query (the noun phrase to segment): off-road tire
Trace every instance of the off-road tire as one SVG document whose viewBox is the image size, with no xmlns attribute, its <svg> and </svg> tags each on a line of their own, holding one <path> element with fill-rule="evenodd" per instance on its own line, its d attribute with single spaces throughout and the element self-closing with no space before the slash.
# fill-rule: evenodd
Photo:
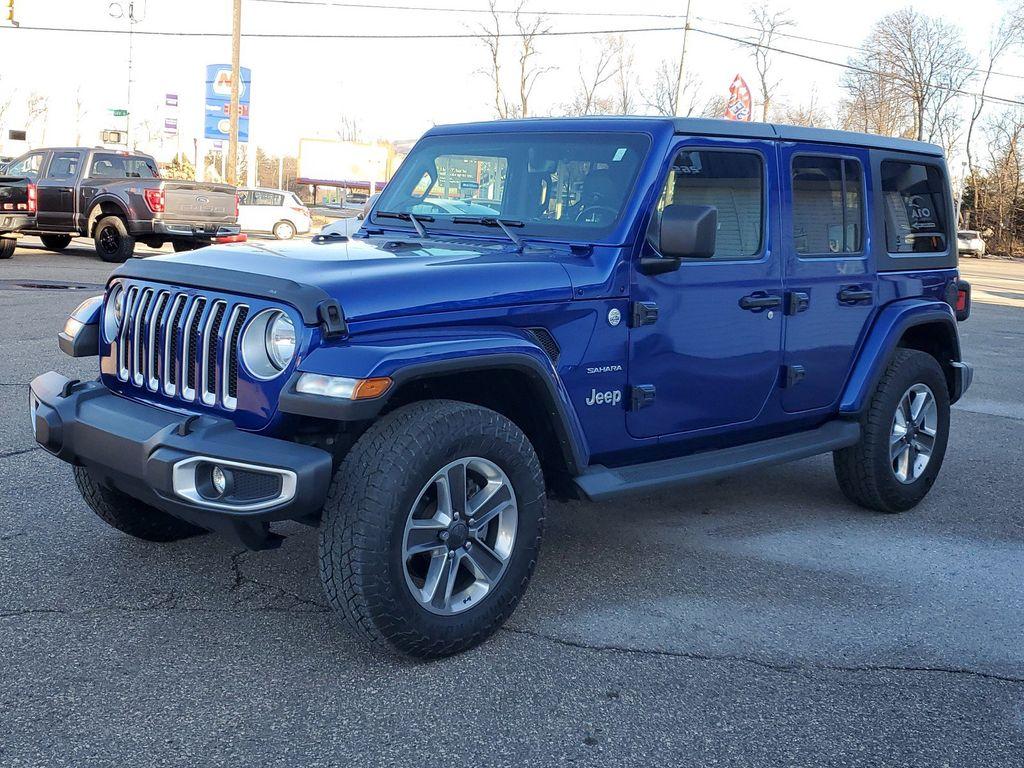
<svg viewBox="0 0 1024 768">
<path fill-rule="evenodd" d="M 866 508 L 881 512 L 896 513 L 911 509 L 923 499 L 934 483 L 942 464 L 949 436 L 950 406 L 947 382 L 944 373 L 935 358 L 918 350 L 898 349 L 891 359 L 861 417 L 861 439 L 856 445 L 833 452 L 833 460 L 836 476 L 841 489 L 850 500 Z M 911 386 L 920 383 L 927 385 L 934 396 L 937 408 L 938 426 L 931 457 L 921 475 L 911 483 L 902 483 L 895 476 L 890 458 L 890 437 L 896 410 L 903 396 Z"/>
<path fill-rule="evenodd" d="M 50 234 L 48 235 L 40 235 L 40 239 L 44 247 L 49 250 L 57 252 L 63 251 L 70 243 L 72 239 L 70 235 L 58 234 Z"/>
<path fill-rule="evenodd" d="M 0 260 L 10 259 L 13 256 L 17 246 L 17 240 L 14 238 L 0 238 Z"/>
<path fill-rule="evenodd" d="M 199 528 L 165 513 L 134 498 L 97 482 L 85 467 L 74 467 L 76 485 L 87 504 L 104 522 L 116 529 L 133 537 L 152 542 L 171 542 L 204 533 L 204 529 Z"/>
<path fill-rule="evenodd" d="M 96 251 L 101 260 L 111 263 L 123 263 L 133 256 L 135 245 L 135 238 L 129 233 L 124 220 L 120 216 L 113 215 L 102 218 L 97 222 L 94 232 L 94 238 Z"/>
<path fill-rule="evenodd" d="M 383 417 L 361 436 L 336 472 L 325 506 L 320 531 L 319 554 L 321 578 L 329 603 L 358 635 L 376 644 L 419 658 L 441 657 L 464 651 L 486 640 L 509 618 L 527 587 L 539 553 L 546 504 L 543 476 L 534 448 L 518 426 L 494 411 L 458 401 L 430 400 L 407 405 Z M 406 583 L 402 549 L 405 523 L 413 504 L 434 473 L 455 459 L 474 455 L 495 463 L 505 473 L 514 490 L 519 514 L 515 542 L 504 574 L 479 604 L 453 616 L 433 615 L 416 601 Z"/>
</svg>

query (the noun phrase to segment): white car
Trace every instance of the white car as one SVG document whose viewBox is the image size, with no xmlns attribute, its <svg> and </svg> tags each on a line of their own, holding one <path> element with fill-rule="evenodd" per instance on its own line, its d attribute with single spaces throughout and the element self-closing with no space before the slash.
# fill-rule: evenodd
<svg viewBox="0 0 1024 768">
<path fill-rule="evenodd" d="M 979 231 L 967 230 L 960 230 L 957 235 L 958 254 L 981 257 L 985 255 L 985 243 L 981 236 Z"/>
<path fill-rule="evenodd" d="M 311 228 L 311 218 L 309 210 L 294 193 L 285 190 L 264 188 L 240 188 L 238 192 L 239 206 L 238 222 L 242 231 L 246 233 L 268 233 L 281 240 L 289 240 L 297 234 L 307 234 Z"/>
</svg>

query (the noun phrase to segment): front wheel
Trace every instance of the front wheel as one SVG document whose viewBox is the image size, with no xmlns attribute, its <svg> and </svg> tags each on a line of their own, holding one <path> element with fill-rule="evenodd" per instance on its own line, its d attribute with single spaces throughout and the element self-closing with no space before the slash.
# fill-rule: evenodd
<svg viewBox="0 0 1024 768">
<path fill-rule="evenodd" d="M 320 574 L 329 603 L 362 637 L 415 657 L 439 657 L 461 652 L 486 640 L 511 615 L 528 584 L 538 556 L 544 519 L 545 495 L 541 467 L 532 445 L 518 427 L 497 412 L 463 402 L 432 400 L 401 407 L 373 425 L 353 447 L 339 469 L 326 502 L 320 533 Z"/>
<path fill-rule="evenodd" d="M 58 252 L 64 250 L 71 243 L 71 235 L 55 234 L 50 235 L 41 235 L 40 239 L 44 247 L 49 250 Z"/>
<path fill-rule="evenodd" d="M 108 216 L 99 220 L 96 226 L 94 236 L 96 252 L 103 261 L 114 263 L 123 263 L 134 254 L 135 239 L 131 236 L 123 219 L 118 216 Z"/>
<path fill-rule="evenodd" d="M 861 419 L 862 437 L 856 445 L 833 452 L 834 466 L 838 482 L 845 495 L 857 504 L 873 510 L 892 513 L 905 511 L 917 505 L 931 489 L 942 465 L 949 435 L 950 403 L 945 375 L 934 357 L 918 350 L 898 349 L 883 374 Z"/>
</svg>

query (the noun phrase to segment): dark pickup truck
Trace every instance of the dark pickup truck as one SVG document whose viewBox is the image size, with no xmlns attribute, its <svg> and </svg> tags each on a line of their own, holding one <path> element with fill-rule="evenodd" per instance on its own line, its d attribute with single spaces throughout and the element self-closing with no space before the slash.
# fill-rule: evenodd
<svg viewBox="0 0 1024 768">
<path fill-rule="evenodd" d="M 99 258 L 109 262 L 123 262 L 133 255 L 136 240 L 156 249 L 169 241 L 177 251 L 189 250 L 217 240 L 238 235 L 236 190 L 231 185 L 161 179 L 155 160 L 146 154 L 95 148 L 56 148 L 35 150 L 10 162 L 0 177 L 0 260 L 12 257 L 15 246 L 14 234 L 38 235 L 48 249 L 60 251 L 76 236 L 93 238 Z"/>
</svg>

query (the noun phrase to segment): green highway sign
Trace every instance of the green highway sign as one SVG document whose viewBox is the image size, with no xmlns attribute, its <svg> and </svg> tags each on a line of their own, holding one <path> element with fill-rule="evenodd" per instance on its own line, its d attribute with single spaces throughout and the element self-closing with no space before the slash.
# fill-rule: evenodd
<svg viewBox="0 0 1024 768">
<path fill-rule="evenodd" d="M 113 116 L 118 117 L 125 117 L 129 114 L 128 110 L 124 109 L 116 109 L 112 108 L 108 111 L 112 112 Z"/>
</svg>

